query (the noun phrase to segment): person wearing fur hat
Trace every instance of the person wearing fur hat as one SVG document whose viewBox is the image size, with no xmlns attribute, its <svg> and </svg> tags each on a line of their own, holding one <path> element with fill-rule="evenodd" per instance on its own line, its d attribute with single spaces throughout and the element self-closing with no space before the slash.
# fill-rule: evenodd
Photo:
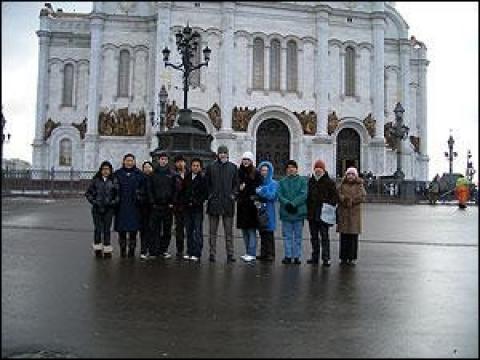
<svg viewBox="0 0 480 360">
<path fill-rule="evenodd" d="M 111 235 L 111 227 L 114 214 L 115 208 L 119 202 L 119 186 L 118 181 L 113 175 L 113 169 L 110 161 L 103 161 L 98 171 L 93 178 L 85 194 L 85 196 L 92 206 L 92 214 L 94 226 L 94 240 L 93 247 L 96 257 L 100 257 L 111 258 L 113 248 L 110 241 Z"/>
<path fill-rule="evenodd" d="M 356 263 L 358 250 L 358 237 L 361 232 L 362 222 L 362 218 L 361 203 L 365 201 L 366 196 L 366 192 L 363 185 L 363 180 L 359 178 L 357 168 L 351 167 L 346 170 L 347 171 L 338 188 L 339 200 L 337 226 L 337 230 L 340 234 L 340 256 L 341 264 L 348 264 L 353 265 Z"/>
<path fill-rule="evenodd" d="M 321 216 L 323 204 L 327 203 L 334 206 L 338 203 L 338 195 L 335 183 L 329 176 L 326 170 L 325 162 L 321 160 L 317 160 L 314 165 L 313 170 L 314 172 L 310 178 L 308 183 L 307 206 L 307 215 L 311 237 L 312 253 L 311 257 L 306 263 L 314 265 L 319 263 L 320 251 L 319 233 L 320 231 L 322 253 L 321 257 L 324 266 L 330 266 L 330 251 L 329 228 L 330 225 L 321 220 Z"/>
<path fill-rule="evenodd" d="M 235 213 L 235 201 L 238 189 L 238 181 L 237 166 L 228 160 L 228 148 L 224 145 L 219 145 L 217 152 L 217 160 L 208 166 L 205 174 L 208 186 L 208 192 L 207 213 L 209 216 L 209 240 L 210 262 L 216 262 L 216 244 L 219 221 L 220 217 L 222 218 L 225 235 L 226 243 L 227 263 L 231 263 L 235 261 L 234 255 L 233 234 L 233 217 Z"/>
<path fill-rule="evenodd" d="M 256 229 L 258 228 L 257 217 L 257 210 L 254 203 L 256 192 L 256 188 L 262 183 L 262 179 L 260 173 L 255 167 L 253 161 L 254 156 L 252 152 L 248 151 L 242 155 L 241 164 L 238 171 L 239 190 L 237 200 L 237 228 L 242 230 L 242 233 L 245 245 L 246 254 L 240 257 L 246 262 L 253 262 L 256 258 Z"/>
</svg>

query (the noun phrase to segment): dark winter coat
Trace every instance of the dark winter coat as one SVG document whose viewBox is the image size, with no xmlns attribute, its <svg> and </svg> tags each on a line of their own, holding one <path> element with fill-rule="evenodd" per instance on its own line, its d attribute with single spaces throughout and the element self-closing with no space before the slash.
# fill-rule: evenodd
<svg viewBox="0 0 480 360">
<path fill-rule="evenodd" d="M 229 161 L 222 163 L 219 159 L 207 167 L 206 172 L 206 176 L 208 188 L 208 197 L 207 212 L 209 215 L 218 216 L 222 215 L 229 217 L 233 217 L 235 213 L 235 200 L 238 189 L 238 181 L 237 166 L 233 163 Z"/>
<path fill-rule="evenodd" d="M 348 234 L 360 234 L 362 230 L 362 218 L 361 203 L 365 201 L 366 196 L 366 192 L 363 185 L 363 180 L 359 178 L 356 178 L 353 183 L 348 182 L 344 177 L 338 188 L 339 202 L 337 216 L 337 232 Z"/>
<path fill-rule="evenodd" d="M 149 201 L 148 196 L 149 191 L 148 188 L 151 183 L 150 181 L 151 175 L 147 175 L 143 172 L 144 180 L 141 187 L 137 191 L 137 206 L 139 207 L 140 213 L 142 219 L 142 223 L 144 224 L 148 223 L 148 220 L 151 214 L 152 207 Z"/>
<path fill-rule="evenodd" d="M 145 179 L 143 173 L 136 167 L 129 169 L 122 167 L 115 172 L 114 175 L 118 180 L 119 184 L 119 191 L 120 199 L 115 218 L 115 229 L 117 232 L 130 231 L 136 231 L 141 228 L 140 215 L 138 199 L 138 193 L 142 186 Z"/>
<path fill-rule="evenodd" d="M 148 195 L 149 201 L 153 208 L 157 210 L 168 210 L 170 206 L 174 204 L 176 200 L 176 183 L 175 174 L 170 168 L 166 167 L 162 167 L 159 166 L 155 168 L 155 170 L 150 178 L 150 182 L 148 188 Z"/>
<path fill-rule="evenodd" d="M 95 176 L 92 180 L 85 194 L 86 197 L 90 204 L 102 213 L 109 209 L 113 209 L 118 205 L 119 201 L 119 184 L 117 179 L 113 176 L 107 177 L 105 181 L 102 176 Z"/>
<path fill-rule="evenodd" d="M 333 206 L 338 203 L 338 195 L 335 182 L 330 178 L 326 171 L 323 176 L 316 180 L 314 175 L 311 176 L 308 183 L 307 206 L 307 217 L 309 221 L 318 220 L 321 210 L 323 203 L 327 203 Z"/>
<path fill-rule="evenodd" d="M 247 167 L 240 165 L 238 172 L 238 177 L 239 187 L 242 183 L 246 184 L 243 190 L 239 189 L 237 199 L 237 228 L 242 229 L 250 229 L 258 227 L 257 214 L 257 210 L 254 203 L 256 196 L 256 188 L 262 184 L 262 178 L 259 171 L 252 165 Z M 248 171 L 252 171 L 254 175 L 251 177 Z"/>
<path fill-rule="evenodd" d="M 267 177 L 263 179 L 262 184 L 256 189 L 256 193 L 258 196 L 260 201 L 266 206 L 268 217 L 268 223 L 266 231 L 274 231 L 276 227 L 276 216 L 275 203 L 278 197 L 278 190 L 279 186 L 277 181 L 273 179 L 274 169 L 271 163 L 267 161 L 262 161 L 258 166 L 259 171 L 262 166 L 267 166 L 269 170 Z"/>
<path fill-rule="evenodd" d="M 184 183 L 184 188 L 185 192 L 184 196 L 185 202 L 185 211 L 203 212 L 203 203 L 207 200 L 208 196 L 208 190 L 206 178 L 204 174 L 200 172 L 192 180 L 192 172 L 185 176 Z"/>
<path fill-rule="evenodd" d="M 176 193 L 174 205 L 174 211 L 177 213 L 181 213 L 184 209 L 187 203 L 185 189 L 186 183 L 185 185 L 186 179 L 190 176 L 191 179 L 191 175 L 189 171 L 186 171 L 183 178 L 180 174 L 181 173 L 176 172 L 174 176 L 175 178 L 175 189 Z"/>
</svg>

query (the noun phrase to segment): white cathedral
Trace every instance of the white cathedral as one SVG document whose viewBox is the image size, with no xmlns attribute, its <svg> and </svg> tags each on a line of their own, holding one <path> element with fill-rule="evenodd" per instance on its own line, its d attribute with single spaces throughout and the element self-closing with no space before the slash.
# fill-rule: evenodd
<svg viewBox="0 0 480 360">
<path fill-rule="evenodd" d="M 171 62 L 181 62 L 175 44 L 175 35 L 188 24 L 201 35 L 199 51 L 194 60 L 203 61 L 201 51 L 207 45 L 212 50 L 210 63 L 190 78 L 189 105 L 196 126 L 213 136 L 212 151 L 222 144 L 228 145 L 231 160 L 238 164 L 242 153 L 251 150 L 258 160 L 270 159 L 280 175 L 287 159 L 297 160 L 301 174 L 308 175 L 316 159 L 323 159 L 331 176 L 340 176 L 349 165 L 378 176 L 392 175 L 396 169 L 396 143 L 389 134 L 395 119 L 394 108 L 399 101 L 405 110 L 403 118 L 409 134 L 401 144 L 402 168 L 407 179 L 428 180 L 426 74 L 428 63 L 425 44 L 408 35 L 408 25 L 395 8 L 394 2 L 360 2 L 296 1 L 258 2 L 254 1 L 203 2 L 151 1 L 147 2 L 94 2 L 91 14 L 67 13 L 46 3 L 40 14 L 38 80 L 35 138 L 33 144 L 33 169 L 96 170 L 103 159 L 119 167 L 124 154 L 130 152 L 136 155 L 137 163 L 150 158 L 150 152 L 158 146 L 156 133 L 177 126 L 176 113 L 183 105 L 182 74 L 164 65 L 162 51 L 166 46 L 171 50 Z M 160 113 L 159 92 L 164 85 L 168 94 L 165 118 Z"/>
</svg>

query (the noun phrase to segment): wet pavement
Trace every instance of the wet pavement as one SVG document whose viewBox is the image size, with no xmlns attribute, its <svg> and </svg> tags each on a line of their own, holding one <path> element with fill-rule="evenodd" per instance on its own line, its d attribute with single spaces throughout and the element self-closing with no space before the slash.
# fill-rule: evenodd
<svg viewBox="0 0 480 360">
<path fill-rule="evenodd" d="M 469 207 L 466 212 L 450 206 L 364 204 L 364 233 L 360 236 L 359 261 L 355 267 L 343 267 L 338 264 L 338 235 L 331 229 L 331 253 L 333 261 L 331 268 L 313 267 L 304 263 L 311 250 L 308 229 L 304 229 L 302 265 L 282 265 L 283 243 L 280 236 L 276 236 L 276 263 L 248 265 L 237 258 L 244 250 L 243 241 L 236 229 L 235 248 L 237 263 L 226 265 L 224 241 L 220 226 L 216 264 L 208 263 L 208 237 L 205 238 L 202 262 L 198 264 L 174 259 L 145 261 L 119 258 L 116 233 L 113 237 L 115 252 L 112 260 L 98 260 L 93 257 L 91 247 L 92 232 L 89 208 L 83 199 L 54 200 L 28 199 L 2 199 L 2 357 L 23 353 L 60 353 L 78 357 L 427 357 L 478 357 L 478 207 Z M 169 249 L 175 253 L 174 237 Z"/>
</svg>

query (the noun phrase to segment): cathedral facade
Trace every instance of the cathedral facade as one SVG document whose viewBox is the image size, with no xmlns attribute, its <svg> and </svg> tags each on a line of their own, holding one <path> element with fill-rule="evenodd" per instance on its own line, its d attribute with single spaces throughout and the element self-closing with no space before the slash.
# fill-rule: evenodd
<svg viewBox="0 0 480 360">
<path fill-rule="evenodd" d="M 204 61 L 201 51 L 206 45 L 212 50 L 209 64 L 190 76 L 189 103 L 195 125 L 213 136 L 212 151 L 222 144 L 228 145 L 231 160 L 238 164 L 242 153 L 251 150 L 258 160 L 272 160 L 278 174 L 283 174 L 285 161 L 296 159 L 301 174 L 309 174 L 316 159 L 323 159 L 331 176 L 340 176 L 349 165 L 378 176 L 394 174 L 396 168 L 396 143 L 391 136 L 395 106 L 399 101 L 405 110 L 403 118 L 409 134 L 401 144 L 402 167 L 407 179 L 428 180 L 426 74 L 428 63 L 425 44 L 408 35 L 408 25 L 395 8 L 394 2 L 304 2 L 292 1 L 270 2 L 160 2 L 94 2 L 91 14 L 66 13 L 47 4 L 40 12 L 38 86 L 35 138 L 33 142 L 33 169 L 95 170 L 104 159 L 119 167 L 124 154 L 130 152 L 136 155 L 138 162 L 150 158 L 150 152 L 158 146 L 156 133 L 177 125 L 177 112 L 183 105 L 182 73 L 164 65 L 162 51 L 167 46 L 171 51 L 170 61 L 178 64 L 180 60 L 175 44 L 175 34 L 188 25 L 202 36 L 194 62 Z M 160 112 L 159 93 L 163 85 L 168 92 L 166 111 Z"/>
</svg>

